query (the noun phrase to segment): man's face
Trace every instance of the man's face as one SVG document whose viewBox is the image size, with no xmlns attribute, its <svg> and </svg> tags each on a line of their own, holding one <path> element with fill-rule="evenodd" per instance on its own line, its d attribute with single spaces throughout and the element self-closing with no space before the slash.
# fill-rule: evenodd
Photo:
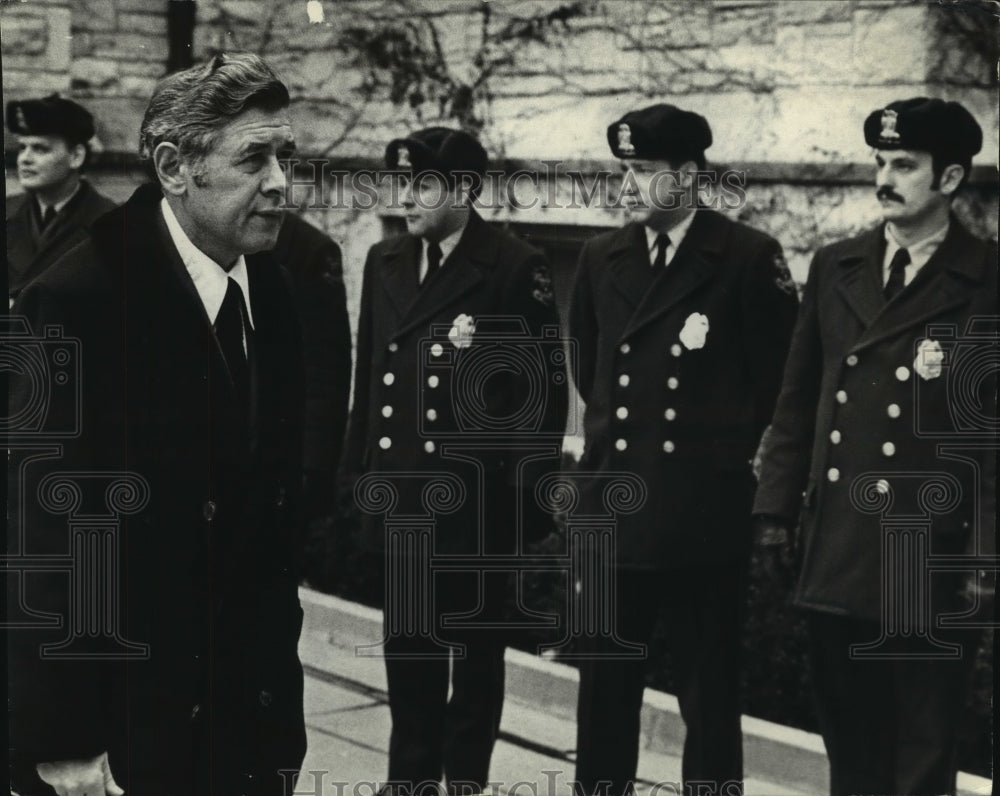
<svg viewBox="0 0 1000 796">
<path fill-rule="evenodd" d="M 440 241 L 456 227 L 456 215 L 462 215 L 457 206 L 458 202 L 455 191 L 449 189 L 445 180 L 440 176 L 433 173 L 425 173 L 407 181 L 402 197 L 408 231 L 412 234 L 434 241 Z"/>
<path fill-rule="evenodd" d="M 686 174 L 680 172 L 666 160 L 623 159 L 622 163 L 623 179 L 622 198 L 623 204 L 631 220 L 656 227 L 682 214 L 690 204 L 689 195 L 690 180 Z"/>
<path fill-rule="evenodd" d="M 932 188 L 934 181 L 931 153 L 914 150 L 878 150 L 875 157 L 877 166 L 876 191 L 884 220 L 909 225 L 916 224 L 948 204 L 949 196 L 937 188 Z"/>
<path fill-rule="evenodd" d="M 69 146 L 65 140 L 58 136 L 50 135 L 26 136 L 18 136 L 17 172 L 19 181 L 24 189 L 30 191 L 43 191 L 57 189 L 66 185 L 76 178 L 84 160 L 85 151 L 81 145 Z"/>
<path fill-rule="evenodd" d="M 195 245 L 223 267 L 228 267 L 241 255 L 270 249 L 275 245 L 283 216 L 280 206 L 284 202 L 285 174 L 279 161 L 294 154 L 294 142 L 287 112 L 249 109 L 221 128 L 211 149 L 200 165 L 184 165 L 185 191 L 180 205 L 194 233 L 190 237 Z"/>
</svg>

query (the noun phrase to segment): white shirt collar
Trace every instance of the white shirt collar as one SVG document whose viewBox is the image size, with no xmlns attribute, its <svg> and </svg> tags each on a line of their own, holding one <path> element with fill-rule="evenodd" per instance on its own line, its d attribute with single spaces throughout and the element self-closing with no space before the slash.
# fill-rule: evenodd
<svg viewBox="0 0 1000 796">
<path fill-rule="evenodd" d="M 452 233 L 437 243 L 442 251 L 441 265 L 443 265 L 458 243 L 465 229 L 465 225 L 462 228 Z M 429 241 L 422 238 L 422 248 L 420 268 L 420 281 L 422 282 L 426 275 L 428 264 L 427 250 L 429 245 Z"/>
<path fill-rule="evenodd" d="M 69 196 L 53 205 L 47 205 L 39 199 L 38 200 L 39 209 L 43 217 L 47 207 L 52 207 L 57 215 L 77 194 L 81 190 L 82 182 L 78 182 L 76 187 L 72 193 Z"/>
<path fill-rule="evenodd" d="M 950 222 L 930 235 L 912 244 L 906 248 L 910 256 L 910 263 L 904 268 L 904 284 L 909 284 L 918 271 L 930 258 L 947 236 Z M 884 232 L 886 243 L 886 249 L 883 264 L 883 283 L 887 282 L 889 275 L 889 268 L 893 257 L 898 250 L 903 248 L 895 237 L 891 223 L 887 223 Z"/>
<path fill-rule="evenodd" d="M 228 278 L 233 278 L 242 291 L 251 328 L 254 328 L 249 289 L 249 278 L 244 256 L 240 255 L 235 265 L 228 272 L 191 242 L 178 221 L 168 202 L 163 198 L 160 205 L 170 236 L 193 282 L 210 320 L 214 324 L 224 299 L 228 286 Z"/>
<path fill-rule="evenodd" d="M 698 210 L 695 210 L 682 221 L 667 231 L 671 242 L 666 251 L 666 264 L 670 263 L 687 233 Z M 660 233 L 644 225 L 647 242 L 647 248 L 650 258 L 651 266 L 656 258 L 656 239 Z"/>
</svg>

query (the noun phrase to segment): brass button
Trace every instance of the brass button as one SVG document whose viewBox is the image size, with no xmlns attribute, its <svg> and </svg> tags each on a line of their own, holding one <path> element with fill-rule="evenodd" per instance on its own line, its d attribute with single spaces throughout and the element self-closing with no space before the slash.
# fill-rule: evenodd
<svg viewBox="0 0 1000 796">
<path fill-rule="evenodd" d="M 674 442 L 670 440 L 666 440 L 663 444 L 663 448 L 664 452 L 669 453 L 667 454 L 674 452 L 675 448 Z"/>
<path fill-rule="evenodd" d="M 891 442 L 885 442 L 882 446 L 882 453 L 887 457 L 891 457 L 895 455 L 896 451 L 895 445 Z"/>
<path fill-rule="evenodd" d="M 628 374 L 621 374 L 619 377 L 618 382 L 621 387 L 628 387 L 630 382 L 630 378 Z"/>
<path fill-rule="evenodd" d="M 628 446 L 627 440 L 623 439 L 624 438 L 620 438 L 616 440 L 615 445 L 616 449 L 621 452 L 626 450 Z"/>
<path fill-rule="evenodd" d="M 392 443 L 391 438 L 385 436 L 379 439 L 379 445 L 382 450 L 387 450 L 391 447 Z"/>
<path fill-rule="evenodd" d="M 838 390 L 835 395 L 836 401 L 841 404 L 846 404 L 848 397 L 846 391 L 842 390 Z"/>
<path fill-rule="evenodd" d="M 425 413 L 427 420 L 432 422 L 436 420 L 438 415 L 435 408 L 429 408 Z"/>
<path fill-rule="evenodd" d="M 436 447 L 433 441 L 428 440 L 424 444 L 424 449 L 426 453 L 434 453 Z"/>
<path fill-rule="evenodd" d="M 286 491 L 283 486 L 279 486 L 277 491 L 276 504 L 279 507 L 283 507 L 286 502 Z"/>
<path fill-rule="evenodd" d="M 621 406 L 616 409 L 616 417 L 620 420 L 624 420 L 628 418 L 629 412 L 627 407 Z"/>
<path fill-rule="evenodd" d="M 827 473 L 827 477 L 830 482 L 837 482 L 840 478 L 840 473 L 839 469 L 835 468 L 830 468 Z"/>
<path fill-rule="evenodd" d="M 203 516 L 206 521 L 212 521 L 217 512 L 217 504 L 212 500 L 207 500 L 203 506 Z"/>
<path fill-rule="evenodd" d="M 439 377 L 436 375 L 432 375 L 428 377 L 427 383 L 430 388 L 436 388 L 439 384 Z"/>
<path fill-rule="evenodd" d="M 876 484 L 876 490 L 881 494 L 888 494 L 890 490 L 889 482 L 885 479 L 879 479 Z"/>
<path fill-rule="evenodd" d="M 671 352 L 672 356 L 676 357 L 680 357 L 682 353 L 682 349 L 680 345 L 676 343 L 671 346 Z"/>
<path fill-rule="evenodd" d="M 626 342 L 621 344 L 620 348 L 620 352 L 627 355 L 631 350 L 630 344 Z"/>
<path fill-rule="evenodd" d="M 259 702 L 262 707 L 267 707 L 271 705 L 273 700 L 273 696 L 269 690 L 262 689 L 258 696 Z"/>
<path fill-rule="evenodd" d="M 835 429 L 831 431 L 829 438 L 833 444 L 839 444 L 841 441 L 841 432 Z"/>
<path fill-rule="evenodd" d="M 902 382 L 908 380 L 910 376 L 910 372 L 908 368 L 904 366 L 900 366 L 895 370 L 895 375 L 898 380 Z"/>
<path fill-rule="evenodd" d="M 386 405 L 382 407 L 381 413 L 384 418 L 390 418 L 392 415 L 394 410 L 392 406 Z"/>
<path fill-rule="evenodd" d="M 895 419 L 901 417 L 901 409 L 898 404 L 892 403 L 887 408 L 887 413 L 889 417 Z"/>
<path fill-rule="evenodd" d="M 390 353 L 394 353 L 398 351 L 398 344 L 395 342 L 390 342 L 388 345 L 388 350 Z"/>
<path fill-rule="evenodd" d="M 666 408 L 664 415 L 666 420 L 671 421 L 675 420 L 677 414 L 675 409 L 671 408 Z"/>
<path fill-rule="evenodd" d="M 857 356 L 853 354 L 847 356 L 846 363 L 849 367 L 853 367 L 857 365 L 859 360 Z"/>
<path fill-rule="evenodd" d="M 434 343 L 431 347 L 430 351 L 432 356 L 436 357 L 440 357 L 443 353 L 443 346 L 439 343 Z"/>
<path fill-rule="evenodd" d="M 383 375 L 383 383 L 387 386 L 391 386 L 394 382 L 395 378 L 394 373 L 388 372 Z"/>
<path fill-rule="evenodd" d="M 675 377 L 669 377 L 667 383 L 668 388 L 671 390 L 676 390 L 679 385 L 679 380 Z"/>
<path fill-rule="evenodd" d="M 195 704 L 192 708 L 191 715 L 191 719 L 194 720 L 198 715 L 200 711 L 200 704 Z"/>
</svg>

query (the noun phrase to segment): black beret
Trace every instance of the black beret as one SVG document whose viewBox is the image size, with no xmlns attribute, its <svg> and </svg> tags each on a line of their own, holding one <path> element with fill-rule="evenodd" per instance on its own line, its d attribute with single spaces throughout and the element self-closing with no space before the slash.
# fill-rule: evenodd
<svg viewBox="0 0 1000 796">
<path fill-rule="evenodd" d="M 712 133 L 707 120 L 699 114 L 683 110 L 668 104 L 657 104 L 644 109 L 630 112 L 607 128 L 607 139 L 612 152 L 616 157 L 672 161 L 702 154 L 712 143 Z"/>
<path fill-rule="evenodd" d="M 394 139 L 388 145 L 384 156 L 389 169 L 409 169 L 416 173 L 431 171 L 447 174 L 462 171 L 473 172 L 483 177 L 487 169 L 488 159 L 486 151 L 477 139 L 467 132 L 441 127 L 432 127 L 415 132 L 404 138 Z"/>
<path fill-rule="evenodd" d="M 33 99 L 9 102 L 6 109 L 6 125 L 11 132 L 22 135 L 56 135 L 64 138 L 72 144 L 84 144 L 94 136 L 93 116 L 83 106 L 54 94 L 41 99 Z"/>
<path fill-rule="evenodd" d="M 982 130 L 970 112 L 959 103 L 935 98 L 918 97 L 894 102 L 881 109 L 873 111 L 867 118 L 864 124 L 865 141 L 869 146 L 881 149 L 905 149 L 925 151 L 932 154 L 967 160 L 980 151 L 982 144 Z"/>
</svg>

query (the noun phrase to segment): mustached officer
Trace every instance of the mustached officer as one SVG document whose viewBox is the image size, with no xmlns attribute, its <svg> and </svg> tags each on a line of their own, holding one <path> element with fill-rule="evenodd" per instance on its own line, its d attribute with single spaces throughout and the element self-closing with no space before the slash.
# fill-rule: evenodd
<svg viewBox="0 0 1000 796">
<path fill-rule="evenodd" d="M 613 562 L 616 579 L 613 616 L 616 638 L 636 646 L 649 642 L 656 619 L 666 622 L 677 673 L 677 694 L 686 727 L 683 760 L 683 780 L 738 793 L 742 779 L 739 679 L 741 611 L 746 593 L 746 570 L 752 539 L 750 513 L 754 482 L 750 461 L 773 409 L 797 307 L 796 293 L 777 241 L 697 203 L 693 186 L 713 137 L 706 119 L 695 113 L 663 104 L 628 113 L 607 128 L 610 151 L 622 162 L 630 221 L 623 228 L 599 235 L 585 245 L 578 264 L 570 320 L 571 335 L 580 349 L 576 383 L 586 404 L 583 471 L 635 473 L 645 481 L 646 503 L 635 513 L 618 517 Z M 646 661 L 614 656 L 620 649 L 612 637 L 591 637 L 580 640 L 590 657 L 581 662 L 576 780 L 584 793 L 627 793 L 636 775 Z M 597 488 L 584 489 L 582 513 L 607 514 Z"/>
<path fill-rule="evenodd" d="M 919 794 L 956 792 L 956 745 L 977 633 L 940 620 L 943 615 L 972 612 L 976 570 L 927 573 L 925 559 L 895 560 L 892 550 L 909 549 L 923 556 L 987 553 L 994 544 L 997 244 L 975 239 L 951 214 L 952 201 L 982 144 L 982 129 L 960 103 L 921 97 L 894 102 L 873 111 L 863 125 L 864 140 L 874 149 L 876 194 L 883 222 L 860 236 L 819 249 L 812 261 L 753 509 L 761 518 L 761 533 L 777 544 L 798 520 L 801 566 L 794 601 L 806 611 L 810 657 L 823 737 L 830 761 L 831 793 Z"/>
</svg>

